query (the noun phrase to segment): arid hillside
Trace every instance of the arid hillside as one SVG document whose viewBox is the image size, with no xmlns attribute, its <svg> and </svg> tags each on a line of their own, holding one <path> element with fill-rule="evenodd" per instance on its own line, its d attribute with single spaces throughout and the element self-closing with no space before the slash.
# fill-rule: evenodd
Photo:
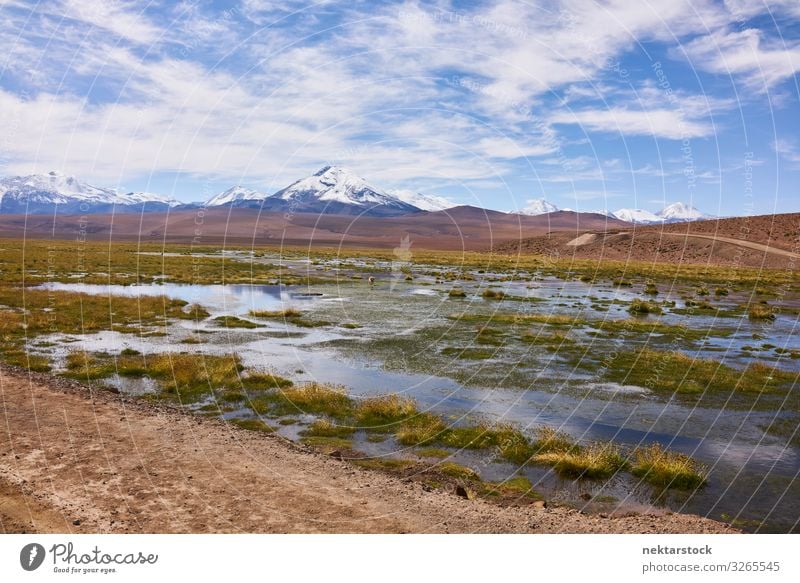
<svg viewBox="0 0 800 583">
<path fill-rule="evenodd" d="M 733 266 L 795 269 L 800 266 L 800 213 L 722 219 L 665 225 L 656 225 L 619 229 L 590 230 L 577 237 L 565 232 L 533 237 L 514 242 L 507 242 L 497 245 L 493 248 L 503 254 L 534 253 L 567 258 L 628 260 Z"/>
<path fill-rule="evenodd" d="M 451 250 L 478 250 L 490 248 L 499 243 L 519 240 L 558 231 L 575 235 L 587 230 L 610 229 L 626 227 L 627 223 L 596 214 L 561 212 L 532 217 L 463 206 L 436 212 L 423 212 L 391 218 L 335 215 L 264 213 L 251 209 L 199 209 L 169 213 L 160 213 L 74 216 L 42 216 L 0 215 L 0 237 L 15 237 L 72 239 L 78 237 L 96 240 L 133 240 L 209 244 L 248 245 L 252 244 L 346 246 L 351 247 L 394 248 L 407 236 L 416 248 Z"/>
</svg>

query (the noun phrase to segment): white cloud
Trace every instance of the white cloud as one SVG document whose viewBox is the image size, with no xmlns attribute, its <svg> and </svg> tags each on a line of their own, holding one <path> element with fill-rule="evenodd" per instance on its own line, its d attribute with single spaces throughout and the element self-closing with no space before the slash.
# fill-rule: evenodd
<svg viewBox="0 0 800 583">
<path fill-rule="evenodd" d="M 750 28 L 740 31 L 719 30 L 691 41 L 680 49 L 689 59 L 691 65 L 701 70 L 734 77 L 746 87 L 755 90 L 764 91 L 793 76 L 800 68 L 800 43 L 782 40 L 765 40 L 763 32 L 757 29 Z M 679 49 L 675 49 L 672 53 L 677 54 Z"/>
</svg>

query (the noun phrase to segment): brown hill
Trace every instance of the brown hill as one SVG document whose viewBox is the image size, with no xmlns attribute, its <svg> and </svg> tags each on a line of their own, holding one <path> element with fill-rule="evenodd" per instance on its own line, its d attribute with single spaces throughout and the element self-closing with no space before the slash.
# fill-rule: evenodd
<svg viewBox="0 0 800 583">
<path fill-rule="evenodd" d="M 566 258 L 606 259 L 724 265 L 731 266 L 797 269 L 800 265 L 800 213 L 742 217 L 663 225 L 641 226 L 623 229 L 590 230 L 576 238 L 565 232 L 502 243 L 493 247 L 496 251 L 509 254 L 528 253 L 555 255 Z"/>
<path fill-rule="evenodd" d="M 38 216 L 8 215 L 0 216 L 0 237 L 52 238 L 65 239 L 84 238 L 98 240 L 134 240 L 208 244 L 249 245 L 253 244 L 347 246 L 382 248 L 395 248 L 406 235 L 416 248 L 446 250 L 480 250 L 490 248 L 503 242 L 516 241 L 556 231 L 576 235 L 587 230 L 610 229 L 626 227 L 628 223 L 589 213 L 560 212 L 537 216 L 515 215 L 468 206 L 462 206 L 442 211 L 417 213 L 396 217 L 376 217 L 308 214 L 261 213 L 257 210 L 220 208 L 185 210 L 170 213 L 120 214 L 103 214 L 80 216 Z"/>
</svg>

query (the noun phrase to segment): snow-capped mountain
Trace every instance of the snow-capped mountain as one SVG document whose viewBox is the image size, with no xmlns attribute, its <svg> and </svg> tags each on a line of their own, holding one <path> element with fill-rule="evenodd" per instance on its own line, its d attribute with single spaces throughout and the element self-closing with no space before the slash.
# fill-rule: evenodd
<svg viewBox="0 0 800 583">
<path fill-rule="evenodd" d="M 528 200 L 525 207 L 519 211 L 519 214 L 534 216 L 556 212 L 560 209 L 555 205 L 542 198 L 543 199 L 532 199 Z"/>
<path fill-rule="evenodd" d="M 174 200 L 159 194 L 139 192 L 120 193 L 114 189 L 97 187 L 82 182 L 74 177 L 56 172 L 44 174 L 10 177 L 0 180 L 0 213 L 48 214 L 56 211 L 65 214 L 108 212 L 112 211 L 121 212 L 162 211 L 179 204 Z"/>
<path fill-rule="evenodd" d="M 434 212 L 458 206 L 458 204 L 444 197 L 420 193 L 413 190 L 404 190 L 397 189 L 385 191 L 390 195 L 421 210 Z"/>
<path fill-rule="evenodd" d="M 205 206 L 217 206 L 229 204 L 241 201 L 251 201 L 256 200 L 260 201 L 268 197 L 267 194 L 251 189 L 245 188 L 237 185 L 226 190 L 216 195 L 205 202 Z"/>
<path fill-rule="evenodd" d="M 655 214 L 666 222 L 678 222 L 700 220 L 710 218 L 710 216 L 703 213 L 691 205 L 680 202 L 674 202 Z"/>
<path fill-rule="evenodd" d="M 636 224 L 654 224 L 690 221 L 707 219 L 712 217 L 701 212 L 691 205 L 680 202 L 676 202 L 655 213 L 642 209 L 624 208 L 613 211 L 604 210 L 582 211 L 594 214 L 598 214 Z M 560 211 L 557 206 L 543 199 L 532 199 L 527 201 L 526 207 L 519 211 L 520 214 L 533 215 L 540 215 Z M 560 209 L 566 211 L 571 209 Z"/>
<path fill-rule="evenodd" d="M 420 209 L 397 198 L 370 184 L 364 179 L 345 169 L 334 166 L 326 166 L 311 176 L 297 181 L 263 200 L 245 200 L 232 203 L 233 207 L 260 208 L 266 211 L 297 212 L 352 215 L 359 214 L 374 216 L 391 216 L 418 212 Z"/>
<path fill-rule="evenodd" d="M 662 218 L 652 212 L 642 209 L 623 208 L 613 212 L 611 214 L 614 218 L 636 224 L 647 224 L 664 222 Z"/>
</svg>

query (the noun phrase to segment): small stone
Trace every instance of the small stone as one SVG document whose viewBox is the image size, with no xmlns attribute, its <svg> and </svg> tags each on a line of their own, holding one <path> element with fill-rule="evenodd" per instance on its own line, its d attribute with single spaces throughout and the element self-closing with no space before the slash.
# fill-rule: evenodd
<svg viewBox="0 0 800 583">
<path fill-rule="evenodd" d="M 535 508 L 539 509 L 543 509 L 547 508 L 547 505 L 546 501 L 542 500 L 538 500 L 533 502 L 532 506 Z"/>
<path fill-rule="evenodd" d="M 335 450 L 327 454 L 331 457 L 335 459 L 342 460 L 343 456 L 342 452 L 338 450 Z"/>
<path fill-rule="evenodd" d="M 592 495 L 588 493 L 582 493 L 580 496 L 580 498 L 586 501 L 588 501 L 592 499 Z"/>
<path fill-rule="evenodd" d="M 81 522 L 81 520 L 80 519 L 76 519 L 73 521 L 73 525 L 78 526 L 80 526 Z"/>
</svg>

